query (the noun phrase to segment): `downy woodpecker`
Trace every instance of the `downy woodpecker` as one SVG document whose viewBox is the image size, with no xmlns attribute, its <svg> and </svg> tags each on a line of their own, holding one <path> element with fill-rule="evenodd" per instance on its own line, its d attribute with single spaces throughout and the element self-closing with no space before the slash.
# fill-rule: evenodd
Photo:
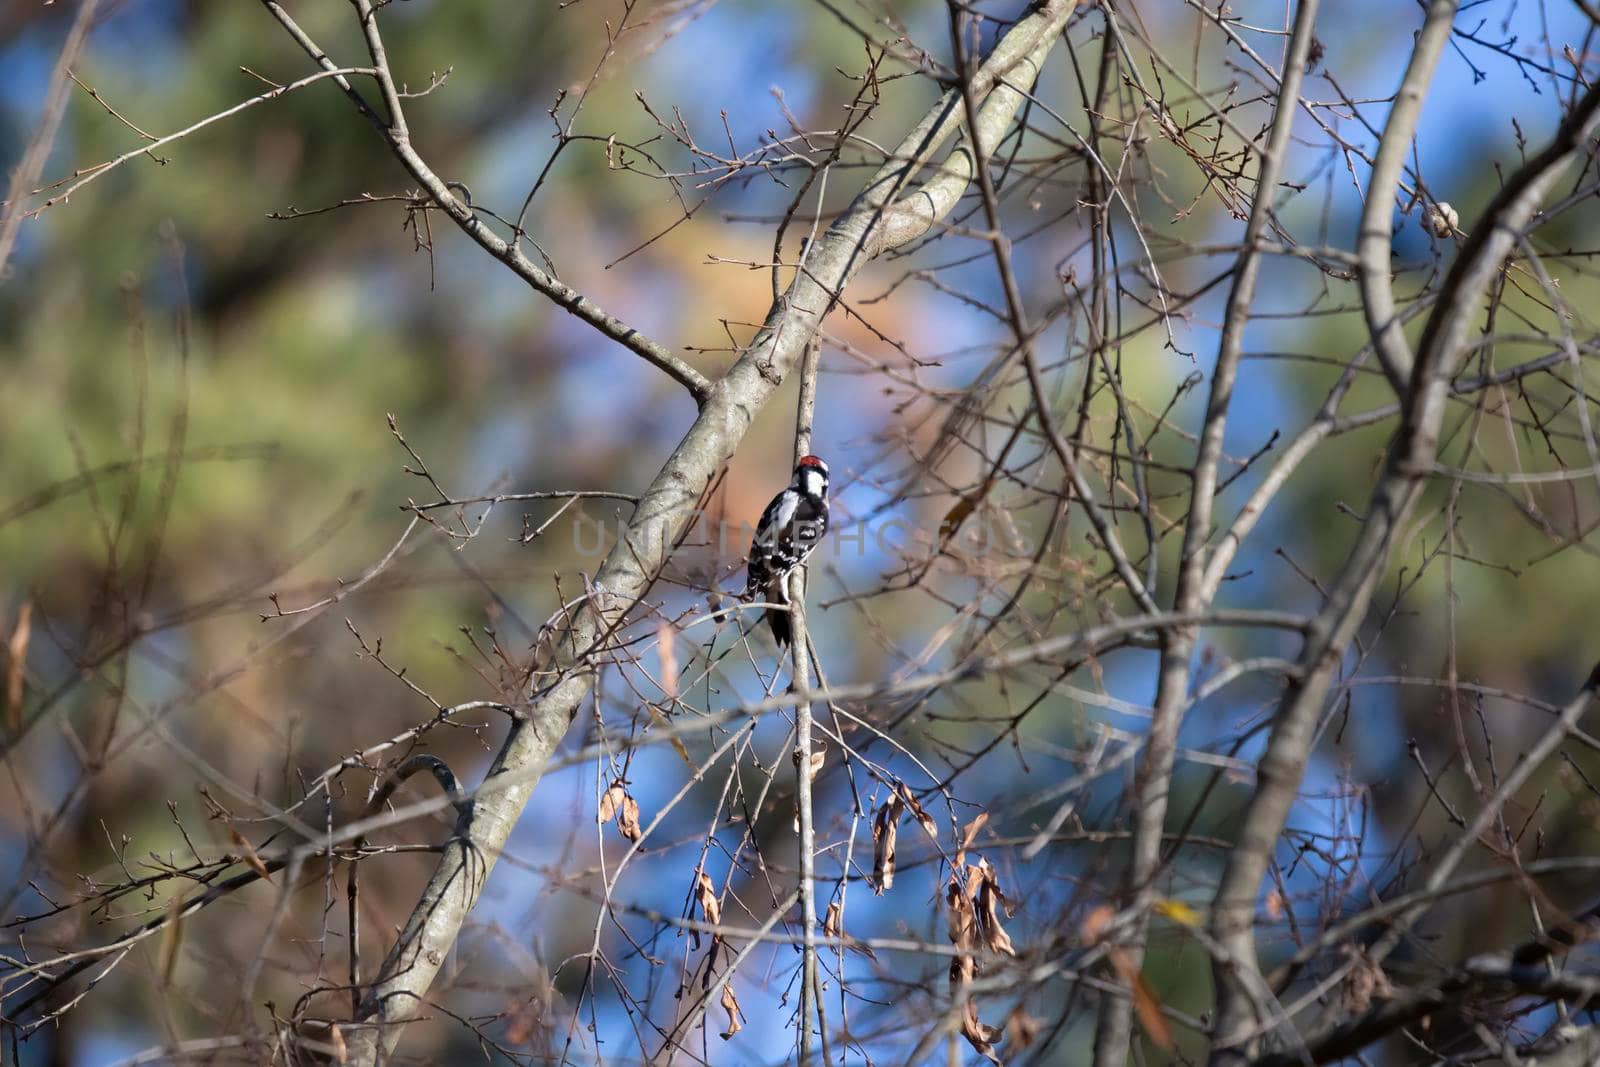
<svg viewBox="0 0 1600 1067">
<path fill-rule="evenodd" d="M 817 456 L 807 454 L 797 462 L 790 485 L 772 499 L 760 518 L 749 557 L 746 597 L 785 605 L 789 604 L 788 577 L 803 562 L 827 532 L 829 515 L 828 495 L 829 475 L 827 464 Z M 792 626 L 789 611 L 768 608 L 765 617 L 779 646 L 786 647 L 792 639 Z"/>
</svg>

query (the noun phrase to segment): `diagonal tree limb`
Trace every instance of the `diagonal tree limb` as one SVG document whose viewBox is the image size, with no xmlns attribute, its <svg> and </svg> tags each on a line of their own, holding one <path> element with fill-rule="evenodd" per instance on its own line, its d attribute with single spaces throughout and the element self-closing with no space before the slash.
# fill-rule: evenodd
<svg viewBox="0 0 1600 1067">
<path fill-rule="evenodd" d="M 35 217 L 50 207 L 65 203 L 82 188 L 130 162 L 175 142 L 185 139 L 213 124 L 233 118 L 241 112 L 324 80 L 345 78 L 350 75 L 372 76 L 373 68 L 352 67 L 323 70 L 248 98 L 231 107 L 211 113 L 191 124 L 170 134 L 153 138 L 115 157 L 81 171 L 81 175 L 41 202 L 39 207 L 27 213 L 28 217 Z"/>
<path fill-rule="evenodd" d="M 1395 196 L 1421 113 L 1425 95 L 1444 46 L 1450 37 L 1459 0 L 1431 0 L 1402 82 L 1388 116 L 1372 168 L 1356 246 L 1358 261 L 1357 273 L 1366 320 L 1380 365 L 1392 386 L 1402 397 L 1413 370 L 1414 358 L 1396 314 L 1392 282 L 1392 220 Z"/>
<path fill-rule="evenodd" d="M 525 717 L 514 725 L 488 776 L 510 775 L 516 784 L 477 799 L 470 827 L 450 844 L 362 1003 L 359 1022 L 370 1024 L 350 1030 L 349 1063 L 372 1066 L 393 1050 L 457 937 L 547 762 L 597 676 L 597 652 L 652 582 L 705 486 L 733 453 L 762 406 L 770 399 L 851 280 L 873 256 L 912 238 L 884 223 L 887 210 L 927 159 L 954 133 L 960 121 L 953 92 L 946 95 L 906 137 L 847 209 L 807 251 L 790 284 L 740 358 L 721 380 L 704 387 L 619 322 L 532 266 L 517 248 L 489 230 L 419 158 L 402 126 L 384 120 L 346 83 L 340 83 L 360 111 L 382 131 L 398 159 L 465 233 L 535 287 L 558 301 L 699 392 L 699 415 L 640 500 L 628 527 L 595 576 L 590 593 L 557 637 L 540 651 L 533 675 L 544 684 L 531 695 Z M 1024 94 L 1010 85 L 1030 87 L 1075 8 L 1075 0 L 1046 0 L 1004 34 L 973 81 L 985 99 L 977 122 L 980 144 L 996 145 L 1016 116 Z M 369 0 L 356 0 L 380 83 L 391 82 Z M 332 62 L 274 0 L 262 0 L 271 13 L 325 70 Z M 931 225 L 956 203 L 947 177 L 919 217 Z"/>
<path fill-rule="evenodd" d="M 1319 0 L 1299 0 L 1288 43 L 1270 133 L 1261 156 L 1255 194 L 1227 303 L 1199 446 L 1192 473 L 1189 511 L 1183 538 L 1173 609 L 1181 613 L 1195 613 L 1207 606 L 1206 558 L 1226 426 L 1261 262 L 1259 245 L 1269 225 L 1312 41 Z M 1156 878 L 1163 865 L 1162 846 L 1179 732 L 1190 693 L 1190 667 L 1198 629 L 1188 627 L 1163 630 L 1154 712 L 1146 745 L 1134 776 L 1135 801 L 1133 851 L 1122 892 L 1135 913 L 1124 950 L 1135 969 L 1142 965 L 1147 911 L 1154 898 Z M 1132 1034 L 1132 999 L 1127 997 L 1102 997 L 1095 1041 L 1095 1065 L 1109 1067 L 1126 1061 Z"/>
<path fill-rule="evenodd" d="M 68 85 L 93 23 L 99 0 L 83 0 L 74 18 L 53 71 L 39 123 L 11 177 L 5 201 L 0 203 L 0 280 L 4 279 L 5 269 L 24 215 L 25 198 L 42 171 L 54 142 L 67 105 Z"/>
<path fill-rule="evenodd" d="M 1423 332 L 1413 373 L 1402 395 L 1402 421 L 1367 509 L 1367 520 L 1309 630 L 1299 659 L 1300 671 L 1278 706 L 1265 753 L 1258 764 L 1256 788 L 1245 808 L 1238 837 L 1213 900 L 1210 932 L 1226 952 L 1213 966 L 1218 1001 L 1211 1063 L 1232 1064 L 1246 1061 L 1258 1023 L 1248 987 L 1234 968 L 1254 966 L 1253 919 L 1258 892 L 1309 760 L 1325 695 L 1394 551 L 1398 532 L 1421 495 L 1437 459 L 1440 430 L 1451 383 L 1485 291 L 1556 179 L 1584 151 L 1600 112 L 1600 86 L 1593 86 L 1572 109 L 1549 144 L 1514 173 L 1487 206 L 1446 277 Z"/>
<path fill-rule="evenodd" d="M 712 386 L 708 379 L 665 347 L 591 301 L 587 296 L 539 268 L 520 250 L 520 233 L 507 242 L 477 216 L 426 163 L 412 146 L 395 81 L 390 71 L 371 4 L 363 0 L 356 5 L 389 115 L 386 121 L 342 75 L 333 78 L 364 116 L 382 133 L 399 162 L 426 191 L 431 201 L 447 214 L 466 235 L 533 288 L 610 339 L 634 352 L 687 388 L 702 407 Z M 276 0 L 262 0 L 269 12 L 325 72 L 339 69 Z"/>
</svg>

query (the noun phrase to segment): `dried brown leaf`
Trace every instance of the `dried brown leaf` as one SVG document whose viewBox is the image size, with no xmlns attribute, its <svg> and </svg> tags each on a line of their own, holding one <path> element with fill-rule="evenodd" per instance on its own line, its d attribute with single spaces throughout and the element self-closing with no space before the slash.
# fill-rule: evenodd
<svg viewBox="0 0 1600 1067">
<path fill-rule="evenodd" d="M 640 824 L 640 809 L 636 800 L 629 794 L 625 793 L 617 813 L 617 826 L 624 837 L 631 841 L 639 841 L 642 837 L 642 832 Z"/>
<path fill-rule="evenodd" d="M 1008 1047 L 1013 1050 L 1022 1051 L 1034 1044 L 1042 1028 L 1042 1022 L 1026 1012 L 1023 1005 L 1018 1003 L 1007 1017 L 1004 1027 Z"/>
<path fill-rule="evenodd" d="M 961 833 L 961 838 L 954 862 L 958 866 L 964 865 L 966 860 L 965 851 L 972 846 L 978 834 L 990 819 L 987 811 L 980 813 L 964 827 Z"/>
<path fill-rule="evenodd" d="M 19 609 L 17 619 L 7 644 L 7 667 L 5 681 L 5 691 L 8 727 L 14 731 L 20 728 L 24 693 L 26 658 L 31 635 L 32 601 L 24 601 Z"/>
<path fill-rule="evenodd" d="M 597 816 L 597 821 L 601 824 L 611 821 L 619 809 L 626 794 L 624 787 L 619 780 L 611 784 L 600 799 Z"/>
<path fill-rule="evenodd" d="M 874 820 L 873 835 L 875 845 L 873 883 L 875 895 L 880 895 L 892 887 L 895 873 L 897 825 L 899 815 L 903 805 L 899 798 L 895 797 L 881 807 Z"/>
<path fill-rule="evenodd" d="M 698 873 L 696 890 L 704 921 L 711 924 L 720 924 L 721 910 L 721 905 L 714 886 L 710 878 L 703 871 Z"/>
<path fill-rule="evenodd" d="M 348 1062 L 348 1050 L 345 1040 L 342 1035 L 342 1028 L 337 1024 L 332 1024 L 329 1030 L 329 1042 L 333 1049 L 333 1054 L 337 1063 L 344 1064 Z"/>
<path fill-rule="evenodd" d="M 743 1028 L 740 1019 L 741 1011 L 730 980 L 724 984 L 720 1001 L 721 1005 L 728 1015 L 729 1021 L 728 1029 L 720 1034 L 723 1040 L 728 1040 Z"/>
<path fill-rule="evenodd" d="M 1342 986 L 1345 1010 L 1349 1015 L 1360 1015 L 1368 1010 L 1374 999 L 1388 999 L 1394 996 L 1395 990 L 1383 969 L 1365 950 L 1354 945 L 1347 944 L 1341 947 L 1341 955 L 1347 960 L 1349 969 Z"/>
<path fill-rule="evenodd" d="M 1016 951 L 1009 936 L 1002 926 L 999 914 L 1005 903 L 1005 898 L 999 888 L 996 873 L 988 861 L 981 862 L 977 904 L 975 910 L 986 946 L 993 952 L 1016 956 Z"/>
<path fill-rule="evenodd" d="M 264 880 L 271 882 L 271 873 L 247 839 L 234 828 L 229 827 L 229 839 L 234 848 L 238 850 L 242 861 Z"/>
<path fill-rule="evenodd" d="M 1107 958 L 1119 977 L 1128 988 L 1141 1024 L 1152 1042 L 1164 1050 L 1170 1051 L 1174 1046 L 1170 1027 L 1160 1010 L 1160 1003 L 1127 953 L 1117 946 L 1107 951 Z M 1115 917 L 1115 912 L 1109 905 L 1098 905 L 1090 910 L 1080 925 L 1080 932 L 1086 945 L 1094 945 L 1100 941 Z"/>
<path fill-rule="evenodd" d="M 955 873 L 951 873 L 946 892 L 948 934 L 953 944 L 960 948 L 971 948 L 973 944 L 974 915 L 971 899 Z"/>
<path fill-rule="evenodd" d="M 877 956 L 873 949 L 868 945 L 863 944 L 846 932 L 843 927 L 841 905 L 836 901 L 829 904 L 823 923 L 824 936 L 842 941 L 848 950 L 875 960 Z"/>
<path fill-rule="evenodd" d="M 975 1002 L 970 997 L 966 1004 L 961 1027 L 961 1033 L 978 1053 L 991 1062 L 997 1064 L 1002 1063 L 993 1048 L 993 1042 L 1001 1037 L 1001 1032 L 996 1028 L 985 1025 L 979 1019 Z"/>
<path fill-rule="evenodd" d="M 923 829 L 932 839 L 937 840 L 938 836 L 937 824 L 933 818 L 914 797 L 909 789 L 903 781 L 897 781 L 896 786 L 897 795 L 903 803 L 905 807 L 909 808 L 916 819 Z"/>
<path fill-rule="evenodd" d="M 835 901 L 829 904 L 823 924 L 823 932 L 826 937 L 836 939 L 842 937 L 841 926 L 841 908 L 839 902 Z"/>
<path fill-rule="evenodd" d="M 1160 1010 L 1160 1004 L 1131 958 L 1122 948 L 1114 946 L 1107 950 L 1107 958 L 1120 979 L 1128 989 L 1137 1015 L 1149 1039 L 1161 1049 L 1171 1051 L 1174 1045 L 1170 1027 Z M 1107 905 L 1099 905 L 1091 910 L 1080 925 L 1080 931 L 1086 944 L 1090 946 L 1099 942 L 1114 918 L 1115 911 Z"/>
<path fill-rule="evenodd" d="M 998 881 L 998 876 L 992 864 L 986 859 L 980 859 L 977 869 L 984 883 L 979 892 L 986 891 L 992 895 L 993 901 L 1008 919 L 1013 915 L 1017 906 L 1005 896 Z"/>
<path fill-rule="evenodd" d="M 1136 1013 L 1149 1039 L 1163 1051 L 1170 1052 L 1176 1047 L 1170 1026 L 1160 1009 L 1160 1003 L 1141 974 L 1136 971 L 1126 954 L 1119 949 L 1111 954 L 1113 964 L 1129 985 Z"/>
</svg>

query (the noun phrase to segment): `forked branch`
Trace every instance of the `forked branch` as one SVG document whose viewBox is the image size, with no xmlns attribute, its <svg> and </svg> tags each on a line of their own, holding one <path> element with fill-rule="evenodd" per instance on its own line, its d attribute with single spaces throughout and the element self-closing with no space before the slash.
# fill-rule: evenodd
<svg viewBox="0 0 1600 1067">
<path fill-rule="evenodd" d="M 723 379 L 709 385 L 654 341 L 649 342 L 528 262 L 518 247 L 495 234 L 420 160 L 403 122 L 385 121 L 347 82 L 336 80 L 364 116 L 382 131 L 396 157 L 465 233 L 533 286 L 667 371 L 696 393 L 700 413 L 639 501 L 631 520 L 591 583 L 592 591 L 534 665 L 527 715 L 515 724 L 487 776 L 511 775 L 517 784 L 478 798 L 468 831 L 452 842 L 365 997 L 350 1043 L 350 1064 L 373 1065 L 394 1048 L 457 937 L 549 758 L 596 680 L 598 652 L 648 590 L 706 486 L 739 445 L 756 415 L 779 387 L 851 280 L 875 255 L 909 239 L 948 212 L 966 186 L 942 169 L 926 187 L 912 185 L 921 167 L 957 130 L 961 122 L 959 94 L 949 91 L 901 142 L 850 205 L 806 251 L 784 294 L 773 304 L 762 327 Z M 998 144 L 1075 8 L 1075 0 L 1047 0 L 1006 32 L 972 80 L 981 100 L 976 127 L 982 143 Z M 373 8 L 367 0 L 356 0 L 380 85 L 393 85 Z M 275 0 L 262 0 L 274 17 L 324 70 L 335 65 Z M 887 224 L 913 215 L 916 225 Z M 922 205 L 908 214 L 896 202 Z"/>
</svg>

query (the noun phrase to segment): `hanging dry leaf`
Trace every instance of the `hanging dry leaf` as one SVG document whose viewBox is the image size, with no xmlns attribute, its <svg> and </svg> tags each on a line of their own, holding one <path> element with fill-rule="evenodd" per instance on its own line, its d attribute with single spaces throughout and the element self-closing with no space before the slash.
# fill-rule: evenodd
<svg viewBox="0 0 1600 1067">
<path fill-rule="evenodd" d="M 961 883 L 955 872 L 951 873 L 946 892 L 948 935 L 953 944 L 962 949 L 970 949 L 974 943 L 974 919 L 972 903 L 967 891 Z"/>
<path fill-rule="evenodd" d="M 1035 1043 L 1042 1027 L 1041 1021 L 1026 1012 L 1023 1005 L 1018 1003 L 1007 1017 L 1004 1027 L 1007 1045 L 1012 1050 L 1023 1051 Z"/>
<path fill-rule="evenodd" d="M 868 945 L 863 944 L 844 931 L 842 920 L 842 909 L 840 904 L 836 901 L 829 904 L 823 923 L 823 932 L 826 937 L 842 941 L 847 950 L 871 959 L 877 960 L 876 952 Z"/>
<path fill-rule="evenodd" d="M 720 1001 L 721 1005 L 728 1015 L 729 1020 L 728 1029 L 720 1034 L 723 1040 L 728 1040 L 743 1028 L 740 1019 L 741 1011 L 730 980 L 724 986 Z"/>
<path fill-rule="evenodd" d="M 977 973 L 976 958 L 967 950 L 974 947 L 977 924 L 974 906 L 984 880 L 984 868 L 968 865 L 962 872 L 960 868 L 953 870 L 946 889 L 947 916 L 950 939 L 960 951 L 952 958 L 949 970 L 949 982 L 954 995 L 960 996 L 963 989 L 975 979 Z M 997 1065 L 1001 1062 L 993 1049 L 993 1042 L 1001 1037 L 1001 1031 L 982 1023 L 978 1016 L 975 1001 L 968 996 L 965 1002 L 961 1024 L 961 1033 L 978 1053 Z"/>
<path fill-rule="evenodd" d="M 1353 1016 L 1365 1013 L 1370 1007 L 1374 999 L 1390 999 L 1396 994 L 1394 988 L 1384 971 L 1363 948 L 1349 944 L 1341 946 L 1340 954 L 1349 962 L 1349 969 L 1340 991 L 1343 997 L 1345 1012 Z"/>
<path fill-rule="evenodd" d="M 903 803 L 905 807 L 909 808 L 923 829 L 932 839 L 937 840 L 938 836 L 937 824 L 931 815 L 920 804 L 903 781 L 897 781 L 896 786 L 897 795 Z"/>
<path fill-rule="evenodd" d="M 1113 946 L 1107 950 L 1107 959 L 1129 991 L 1137 1016 L 1149 1039 L 1164 1051 L 1171 1051 L 1174 1045 L 1171 1029 L 1160 1009 L 1160 1003 L 1127 953 L 1119 947 Z M 1106 905 L 1099 905 L 1092 909 L 1081 924 L 1080 931 L 1086 944 L 1091 945 L 1098 943 L 1115 916 L 1113 909 Z"/>
<path fill-rule="evenodd" d="M 973 845 L 977 835 L 990 819 L 987 811 L 980 813 L 962 829 L 960 843 L 954 861 L 957 866 L 965 865 L 966 860 L 965 851 Z"/>
<path fill-rule="evenodd" d="M 639 841 L 642 836 L 639 805 L 627 790 L 622 778 L 617 778 L 601 796 L 597 811 L 597 821 L 602 824 L 614 818 L 621 834 L 630 841 Z"/>
<path fill-rule="evenodd" d="M 714 885 L 709 877 L 703 871 L 697 874 L 696 890 L 698 902 L 701 908 L 704 921 L 711 924 L 720 924 L 721 906 Z"/>
<path fill-rule="evenodd" d="M 597 821 L 601 824 L 611 821 L 615 816 L 620 807 L 625 796 L 625 791 L 620 779 L 611 784 L 601 797 L 598 808 Z"/>
<path fill-rule="evenodd" d="M 25 677 L 24 672 L 31 631 L 32 601 L 24 601 L 19 609 L 16 623 L 7 644 L 7 666 L 5 682 L 5 692 L 8 726 L 14 731 L 21 727 Z"/>
<path fill-rule="evenodd" d="M 167 906 L 167 922 L 163 929 L 159 956 L 162 987 L 170 986 L 181 946 L 183 931 L 183 917 L 181 913 L 185 901 L 183 894 L 179 893 L 170 899 Z"/>
<path fill-rule="evenodd" d="M 903 803 L 896 797 L 880 808 L 874 820 L 873 831 L 875 846 L 873 879 L 875 895 L 880 895 L 892 887 L 894 878 L 897 822 Z"/>
<path fill-rule="evenodd" d="M 629 794 L 625 793 L 617 813 L 617 826 L 624 837 L 631 841 L 638 842 L 642 836 L 640 824 L 640 809 L 636 800 Z"/>
<path fill-rule="evenodd" d="M 999 912 L 1005 905 L 1005 898 L 999 887 L 996 873 L 986 859 L 979 864 L 980 878 L 977 905 L 975 910 L 985 943 L 990 951 L 1013 956 L 1017 955 L 1010 937 L 1002 927 Z"/>
<path fill-rule="evenodd" d="M 662 621 L 657 627 L 658 653 L 660 664 L 660 685 L 664 694 L 670 703 L 678 697 L 679 673 L 676 650 L 676 630 L 670 622 Z"/>
<path fill-rule="evenodd" d="M 1126 954 L 1118 950 L 1115 956 L 1120 957 L 1121 964 L 1117 969 L 1132 990 L 1134 1007 L 1141 1024 L 1151 1042 L 1164 1051 L 1170 1052 L 1176 1047 L 1170 1027 L 1160 1008 L 1160 1003 L 1141 974 L 1134 970 Z M 1131 977 L 1125 973 L 1132 970 Z"/>
<path fill-rule="evenodd" d="M 958 870 L 953 870 L 946 888 L 948 934 L 952 942 L 960 951 L 952 958 L 948 973 L 948 980 L 953 990 L 959 990 L 976 978 L 976 961 L 969 951 L 974 945 L 975 927 L 972 900 L 968 886 L 963 881 Z M 969 999 L 966 1009 L 976 1027 L 975 1008 Z M 968 866 L 968 879 L 977 870 Z M 963 1033 L 967 1033 L 967 1021 L 963 1022 Z"/>
<path fill-rule="evenodd" d="M 229 839 L 235 849 L 239 851 L 241 860 L 262 879 L 271 882 L 271 874 L 265 863 L 261 859 L 247 839 L 234 828 L 229 827 Z"/>
<path fill-rule="evenodd" d="M 997 875 L 993 867 L 984 861 L 985 866 L 992 884 L 992 888 L 1001 910 L 1007 918 L 1012 918 L 1017 908 L 1017 904 L 1005 896 L 999 885 Z"/>
<path fill-rule="evenodd" d="M 695 895 L 701 910 L 703 920 L 709 924 L 719 924 L 721 915 L 721 904 L 712 881 L 702 870 L 696 874 Z M 717 960 L 723 943 L 722 935 L 713 931 L 710 949 L 706 958 L 704 980 L 708 986 L 715 969 Z M 699 941 L 698 933 L 691 933 L 694 946 L 698 949 Z"/>
<path fill-rule="evenodd" d="M 1000 1030 L 983 1024 L 978 1016 L 975 1002 L 970 997 L 966 1004 L 961 1027 L 961 1033 L 978 1053 L 991 1062 L 997 1064 L 1002 1062 L 993 1049 L 993 1043 L 1002 1036 Z"/>
</svg>

